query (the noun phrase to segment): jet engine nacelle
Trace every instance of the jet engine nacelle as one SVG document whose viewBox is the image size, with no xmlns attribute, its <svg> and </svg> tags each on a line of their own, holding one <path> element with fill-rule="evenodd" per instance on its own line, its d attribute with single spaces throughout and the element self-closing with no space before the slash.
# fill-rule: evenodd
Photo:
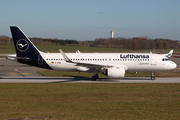
<svg viewBox="0 0 180 120">
<path fill-rule="evenodd" d="M 117 66 L 119 67 L 114 67 L 106 69 L 105 75 L 109 77 L 107 78 L 124 78 L 125 74 L 125 70 L 124 66 Z"/>
</svg>

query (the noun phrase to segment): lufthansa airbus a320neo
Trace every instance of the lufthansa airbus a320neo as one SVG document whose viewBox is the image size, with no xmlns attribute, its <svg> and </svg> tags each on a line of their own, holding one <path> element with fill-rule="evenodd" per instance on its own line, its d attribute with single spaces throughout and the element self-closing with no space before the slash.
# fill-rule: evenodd
<svg viewBox="0 0 180 120">
<path fill-rule="evenodd" d="M 12 59 L 16 60 L 20 63 L 41 67 L 54 70 L 65 71 L 70 71 L 91 72 L 95 74 L 90 78 L 94 81 L 99 78 L 98 73 L 102 73 L 108 76 L 108 78 L 124 78 L 125 76 L 125 72 L 127 71 L 138 72 L 140 71 L 145 72 L 149 71 L 151 74 L 151 79 L 155 79 L 153 72 L 160 71 L 174 70 L 177 66 L 174 62 L 169 60 L 168 57 L 172 55 L 173 50 L 172 50 L 167 54 L 156 54 L 149 52 L 151 53 L 82 53 L 79 51 L 75 53 L 64 53 L 60 48 L 60 53 L 46 53 L 39 51 L 19 27 L 15 26 L 10 27 L 16 51 L 16 55 L 12 55 L 7 57 L 7 58 L 12 60 Z"/>
</svg>

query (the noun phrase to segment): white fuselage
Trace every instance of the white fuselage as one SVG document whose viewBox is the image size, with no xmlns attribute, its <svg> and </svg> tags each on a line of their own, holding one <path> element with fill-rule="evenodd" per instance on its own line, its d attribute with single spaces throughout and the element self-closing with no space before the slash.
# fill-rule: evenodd
<svg viewBox="0 0 180 120">
<path fill-rule="evenodd" d="M 38 50 L 25 34 L 23 32 L 19 27 L 15 26 L 12 26 L 10 27 L 17 55 L 12 55 L 7 57 L 7 59 L 16 60 L 21 63 L 44 68 L 57 70 L 64 71 L 74 71 L 93 72 L 94 74 L 91 79 L 94 81 L 95 80 L 99 78 L 98 74 L 101 73 L 105 74 L 109 78 L 124 78 L 125 74 L 125 71 L 132 71 L 136 72 L 141 71 L 147 71 L 151 72 L 151 79 L 154 79 L 153 71 L 160 71 L 171 70 L 175 69 L 177 65 L 173 62 L 166 58 L 171 56 L 173 52 L 173 50 L 172 50 L 167 54 L 153 54 L 152 52 L 148 53 L 80 53 L 80 51 L 77 51 L 77 53 L 69 53 L 65 54 L 60 48 L 60 53 L 44 53 Z"/>
<path fill-rule="evenodd" d="M 175 69 L 177 65 L 166 57 L 162 55 L 149 53 L 66 53 L 66 54 L 69 58 L 72 61 L 78 63 L 90 63 L 100 65 L 105 65 L 103 66 L 110 65 L 116 65 L 114 66 L 122 65 L 126 66 L 126 71 L 144 71 L 142 72 L 148 71 L 152 72 L 153 71 L 160 71 L 171 70 Z M 70 71 L 80 71 L 80 66 L 78 66 L 74 63 L 69 63 L 64 60 L 64 58 L 61 53 L 41 53 L 41 55 L 46 62 L 51 68 L 55 70 Z M 39 61 L 40 63 L 42 62 L 40 61 Z"/>
</svg>

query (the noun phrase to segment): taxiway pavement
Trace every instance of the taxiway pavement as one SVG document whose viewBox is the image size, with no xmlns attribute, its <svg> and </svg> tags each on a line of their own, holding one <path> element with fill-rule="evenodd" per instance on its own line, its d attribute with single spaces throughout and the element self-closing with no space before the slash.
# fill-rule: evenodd
<svg viewBox="0 0 180 120">
<path fill-rule="evenodd" d="M 114 79 L 100 78 L 96 81 L 91 81 L 91 79 L 90 78 L 76 77 L 43 77 L 45 76 L 39 77 L 9 77 L 3 76 L 1 77 L 0 78 L 0 83 L 180 83 L 180 77 L 174 78 L 157 78 L 154 80 L 149 79 L 151 78 L 130 78 L 118 79 Z"/>
</svg>

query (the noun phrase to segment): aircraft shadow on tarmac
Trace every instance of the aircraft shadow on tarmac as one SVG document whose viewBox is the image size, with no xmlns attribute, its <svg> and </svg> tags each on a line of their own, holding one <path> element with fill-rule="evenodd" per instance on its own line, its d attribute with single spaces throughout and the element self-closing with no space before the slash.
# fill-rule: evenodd
<svg viewBox="0 0 180 120">
<path fill-rule="evenodd" d="M 15 80 L 20 80 L 20 81 L 24 80 L 24 82 L 27 80 L 31 80 L 33 82 L 40 80 L 41 81 L 48 81 L 45 83 L 61 83 L 76 82 L 108 82 L 106 83 L 111 82 L 111 83 L 113 82 L 117 82 L 129 80 L 134 81 L 134 82 L 138 80 L 142 80 L 153 81 L 149 78 L 128 78 L 120 79 L 116 79 L 100 78 L 96 80 L 98 81 L 91 81 L 91 78 L 81 77 L 13 77 L 15 78 L 9 77 L 11 78 L 5 77 L 0 77 L 0 81 L 2 79 L 7 80 L 11 79 L 12 81 Z"/>
</svg>

